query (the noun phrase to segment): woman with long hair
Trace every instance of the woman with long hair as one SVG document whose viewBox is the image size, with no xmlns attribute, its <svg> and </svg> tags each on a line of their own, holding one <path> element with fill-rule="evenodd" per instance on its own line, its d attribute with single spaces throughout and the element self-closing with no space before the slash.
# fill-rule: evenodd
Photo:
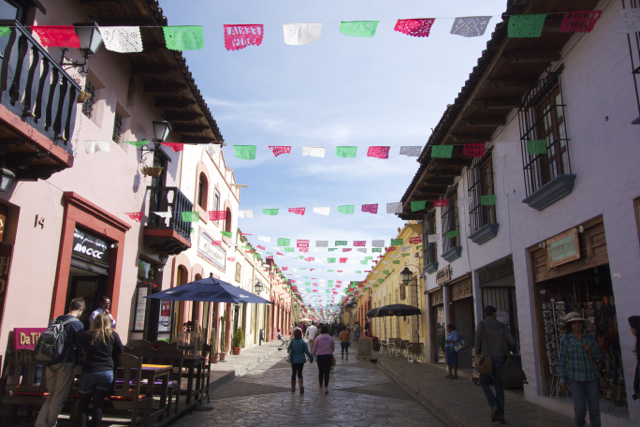
<svg viewBox="0 0 640 427">
<path fill-rule="evenodd" d="M 632 333 L 636 338 L 634 353 L 636 354 L 637 362 L 634 376 L 633 387 L 634 394 L 632 396 L 635 401 L 640 397 L 640 331 L 639 333 L 640 325 L 640 316 L 632 316 L 628 318 L 630 329 Z"/>
<path fill-rule="evenodd" d="M 324 381 L 324 393 L 329 394 L 328 387 L 330 370 L 333 362 L 333 353 L 335 349 L 335 343 L 333 337 L 328 334 L 329 330 L 327 326 L 323 325 L 320 330 L 321 335 L 315 339 L 313 346 L 312 354 L 317 357 L 317 361 L 319 373 L 319 390 L 323 390 L 323 379 Z"/>
<path fill-rule="evenodd" d="M 85 333 L 83 337 L 83 342 L 86 355 L 85 360 L 79 380 L 79 399 L 78 422 L 79 427 L 86 427 L 88 415 L 88 408 L 93 397 L 93 404 L 92 427 L 99 427 L 102 418 L 105 396 L 114 383 L 114 371 L 116 364 L 113 359 L 123 352 L 124 348 L 119 336 L 111 327 L 111 320 L 108 315 L 103 313 L 96 316 L 91 326 L 91 330 Z"/>
<path fill-rule="evenodd" d="M 293 334 L 294 338 L 289 343 L 287 351 L 290 355 L 290 359 L 292 368 L 291 387 L 291 392 L 295 393 L 296 375 L 297 373 L 300 394 L 304 394 L 304 390 L 302 372 L 306 359 L 305 355 L 309 357 L 311 363 L 313 361 L 313 357 L 309 350 L 307 343 L 303 339 L 301 329 L 296 328 Z"/>
</svg>

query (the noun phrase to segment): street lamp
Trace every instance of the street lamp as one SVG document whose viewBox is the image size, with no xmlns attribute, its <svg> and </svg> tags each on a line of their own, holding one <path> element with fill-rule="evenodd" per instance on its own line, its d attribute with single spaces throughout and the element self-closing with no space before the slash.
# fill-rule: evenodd
<svg viewBox="0 0 640 427">
<path fill-rule="evenodd" d="M 72 67 L 80 68 L 79 72 L 85 74 L 89 72 L 85 69 L 90 55 L 95 55 L 97 51 L 102 44 L 103 40 L 97 24 L 93 22 L 73 23 L 75 31 L 78 36 L 80 43 L 79 49 L 82 53 L 84 61 L 83 63 L 73 60 L 71 60 L 65 56 L 69 48 L 64 48 L 62 51 L 61 66 L 65 67 L 65 70 Z"/>
<path fill-rule="evenodd" d="M 153 121 L 153 125 L 154 141 L 157 142 L 164 142 L 168 136 L 169 133 L 172 129 L 170 123 L 165 120 L 160 121 Z"/>
<path fill-rule="evenodd" d="M 412 273 L 405 264 L 405 268 L 400 272 L 402 282 L 406 285 L 408 285 L 411 280 Z"/>
<path fill-rule="evenodd" d="M 159 262 L 161 266 L 162 267 L 158 268 L 158 271 L 163 271 L 163 269 L 167 262 L 169 257 L 169 255 L 165 253 L 161 253 L 158 257 Z"/>
<path fill-rule="evenodd" d="M 254 286 L 254 288 L 256 293 L 259 294 L 262 292 L 264 285 L 259 281 L 258 280 Z"/>
</svg>

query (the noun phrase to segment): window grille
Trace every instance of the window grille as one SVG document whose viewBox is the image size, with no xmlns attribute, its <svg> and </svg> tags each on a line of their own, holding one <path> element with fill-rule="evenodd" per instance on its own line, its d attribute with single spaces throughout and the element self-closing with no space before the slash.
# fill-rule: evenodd
<svg viewBox="0 0 640 427">
<path fill-rule="evenodd" d="M 89 97 L 82 105 L 82 113 L 88 118 L 92 117 L 93 108 L 95 100 L 95 89 L 93 85 L 86 79 L 85 85 L 84 92 L 88 93 Z"/>
<path fill-rule="evenodd" d="M 468 193 L 471 201 L 469 210 L 470 218 L 471 232 L 475 231 L 487 224 L 493 223 L 497 222 L 496 218 L 495 205 L 482 205 L 481 200 L 483 195 L 494 195 L 494 178 L 491 152 L 487 150 L 487 154 L 482 158 L 475 158 L 467 172 L 467 181 L 469 185 Z"/>
<path fill-rule="evenodd" d="M 436 234 L 436 225 L 435 210 L 430 211 L 424 219 L 424 223 L 423 230 L 424 228 L 423 244 L 425 248 L 424 255 L 424 259 L 425 265 L 437 261 L 437 242 L 429 243 L 428 236 L 431 235 Z"/>
<path fill-rule="evenodd" d="M 119 143 L 121 140 L 121 136 L 123 124 L 122 117 L 117 111 L 115 112 L 114 125 L 112 139 L 113 141 Z"/>
<path fill-rule="evenodd" d="M 560 83 L 560 73 L 549 73 L 547 78 L 536 83 L 529 91 L 525 97 L 519 111 L 519 123 L 521 139 L 525 183 L 527 196 L 532 194 L 559 175 L 571 173 L 571 169 L 565 120 L 564 107 Z M 534 140 L 545 140 L 546 153 L 542 154 L 528 154 L 527 149 L 528 142 Z"/>
<path fill-rule="evenodd" d="M 451 238 L 447 238 L 447 233 L 459 230 L 458 225 L 457 193 L 457 192 L 455 187 L 445 198 L 449 199 L 448 206 L 442 208 L 441 223 L 442 221 L 442 231 L 443 253 L 454 247 L 459 246 L 460 238 L 459 234 Z"/>
<path fill-rule="evenodd" d="M 639 115 L 640 113 L 640 95 L 639 91 L 640 81 L 640 33 L 629 34 L 627 34 L 632 68 L 632 74 L 634 81 L 634 85 Z M 623 9 L 632 8 L 640 8 L 640 1 L 636 0 L 627 0 L 629 1 L 622 0 Z M 631 123 L 633 124 L 640 125 L 640 116 Z"/>
</svg>

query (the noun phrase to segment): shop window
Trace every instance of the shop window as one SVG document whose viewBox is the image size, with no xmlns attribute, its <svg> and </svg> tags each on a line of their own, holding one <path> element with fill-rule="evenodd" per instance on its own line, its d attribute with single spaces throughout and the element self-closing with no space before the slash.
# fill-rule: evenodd
<svg viewBox="0 0 640 427">
<path fill-rule="evenodd" d="M 424 253 L 424 261 L 425 265 L 432 263 L 437 261 L 437 243 L 435 242 L 430 243 L 428 236 L 436 234 L 436 223 L 435 210 L 432 210 L 427 216 L 425 220 L 426 230 L 423 240 L 426 250 Z"/>
<path fill-rule="evenodd" d="M 225 230 L 226 231 L 228 232 L 232 232 L 232 214 L 230 209 L 228 207 L 226 210 Z"/>
<path fill-rule="evenodd" d="M 458 222 L 457 195 L 457 191 L 453 191 L 447 197 L 449 200 L 448 206 L 442 208 L 441 222 L 442 224 L 442 231 L 443 253 L 455 247 L 460 246 L 460 240 Z"/>
<path fill-rule="evenodd" d="M 496 218 L 495 205 L 482 205 L 481 201 L 483 196 L 495 194 L 494 189 L 494 185 L 492 159 L 490 152 L 481 159 L 475 159 L 467 173 L 467 180 L 469 184 L 469 196 L 471 200 L 470 211 L 471 231 L 477 230 L 485 225 L 496 223 Z"/>
<path fill-rule="evenodd" d="M 207 209 L 208 182 L 208 180 L 204 173 L 201 172 L 199 176 L 198 183 L 198 187 L 197 202 L 200 207 L 206 211 Z"/>
<path fill-rule="evenodd" d="M 84 92 L 90 95 L 82 105 L 82 112 L 87 118 L 91 119 L 92 117 L 95 99 L 95 88 L 88 79 L 85 81 L 85 85 Z"/>
<path fill-rule="evenodd" d="M 536 83 L 529 91 L 525 97 L 519 111 L 519 122 L 526 190 L 529 196 L 560 175 L 571 174 L 571 170 L 564 110 L 560 79 L 560 72 L 549 74 L 547 78 Z M 546 151 L 542 154 L 528 154 L 527 148 L 528 142 L 535 140 L 544 140 Z"/>
</svg>

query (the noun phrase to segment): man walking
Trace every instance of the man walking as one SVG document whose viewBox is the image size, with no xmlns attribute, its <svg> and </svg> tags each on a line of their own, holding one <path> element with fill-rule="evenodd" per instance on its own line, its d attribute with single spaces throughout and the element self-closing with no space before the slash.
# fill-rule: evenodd
<svg viewBox="0 0 640 427">
<path fill-rule="evenodd" d="M 58 318 L 61 322 L 70 321 L 64 325 L 64 337 L 63 356 L 62 360 L 55 360 L 48 363 L 46 370 L 46 383 L 49 394 L 41 408 L 36 420 L 35 427 L 54 427 L 70 391 L 75 375 L 75 364 L 76 356 L 82 352 L 82 340 L 84 329 L 83 324 L 77 319 L 82 315 L 85 305 L 82 298 L 75 298 L 70 303 L 68 313 Z"/>
<path fill-rule="evenodd" d="M 114 330 L 116 326 L 116 322 L 110 313 L 111 300 L 108 297 L 104 296 L 100 300 L 99 307 L 93 311 L 89 319 L 89 329 L 91 329 L 91 326 L 94 320 L 98 315 L 103 313 L 108 315 L 111 320 L 111 326 Z"/>
<path fill-rule="evenodd" d="M 480 384 L 482 389 L 486 396 L 488 403 L 491 408 L 491 422 L 499 421 L 501 424 L 505 424 L 504 411 L 504 393 L 502 385 L 500 381 L 500 374 L 502 366 L 506 359 L 508 352 L 508 348 L 505 348 L 505 335 L 508 342 L 511 346 L 515 345 L 516 340 L 507 328 L 505 324 L 497 320 L 497 311 L 495 307 L 491 306 L 486 306 L 484 310 L 486 319 L 480 322 L 476 328 L 475 347 L 476 354 L 489 354 L 493 367 L 493 371 L 491 375 L 480 375 Z M 493 379 L 495 390 L 495 396 L 490 387 L 490 378 Z"/>
<path fill-rule="evenodd" d="M 305 336 L 309 341 L 309 347 L 312 348 L 314 343 L 315 338 L 318 330 L 313 321 L 312 324 L 307 330 L 305 334 Z"/>
</svg>

